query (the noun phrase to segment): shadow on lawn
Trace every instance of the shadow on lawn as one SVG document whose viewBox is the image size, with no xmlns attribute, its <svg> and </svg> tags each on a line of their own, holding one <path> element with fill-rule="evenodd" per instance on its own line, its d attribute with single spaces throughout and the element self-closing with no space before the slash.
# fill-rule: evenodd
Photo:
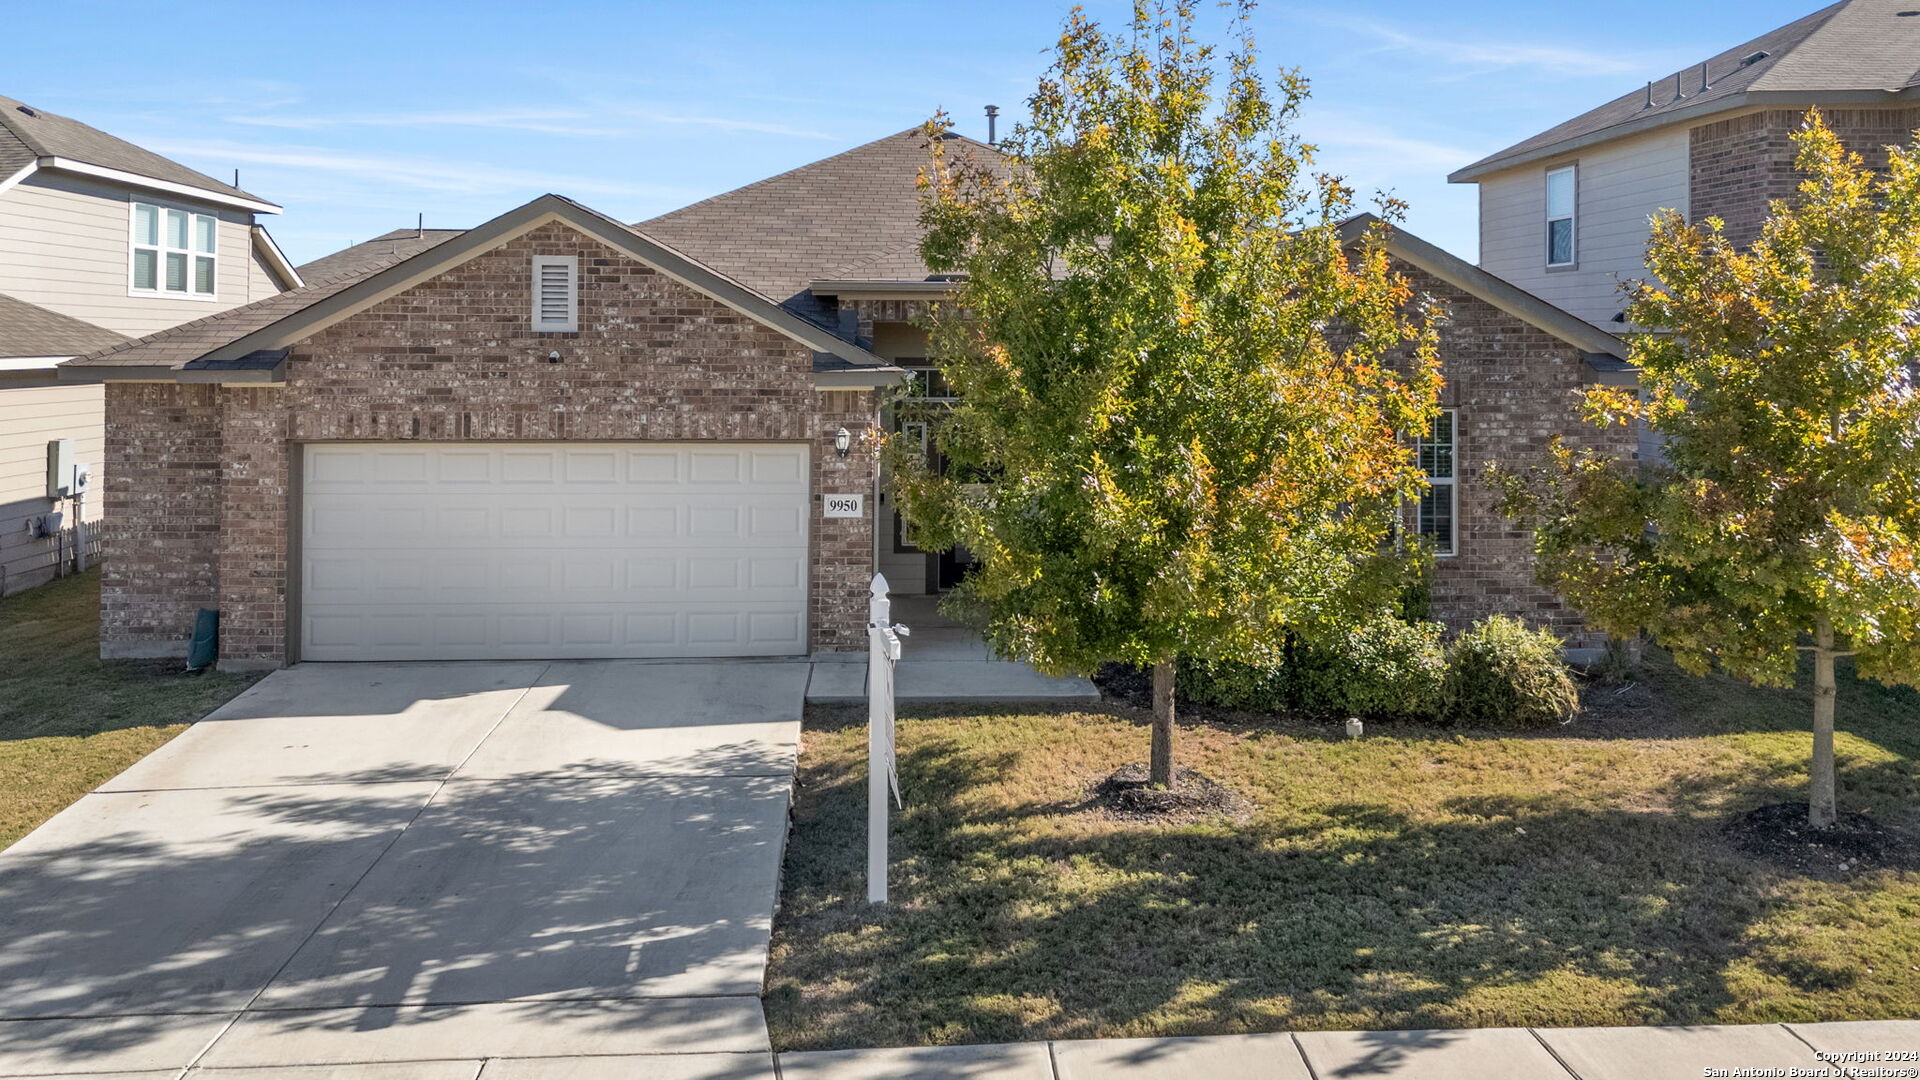
<svg viewBox="0 0 1920 1080">
<path fill-rule="evenodd" d="M 1795 941 L 1774 940 L 1762 924 L 1785 903 L 1777 876 L 1724 843 L 1718 813 L 1578 806 L 1559 796 L 1462 796 L 1419 818 L 1395 808 L 1391 793 L 1358 792 L 1289 817 L 1259 816 L 1249 824 L 1131 829 L 1073 819 L 1056 800 L 983 810 L 965 797 L 970 785 L 1003 782 L 1018 760 L 923 735 L 899 763 L 904 786 L 915 794 L 896 827 L 896 907 L 877 915 L 860 902 L 864 773 L 848 764 L 804 770 L 793 850 L 820 852 L 817 860 L 788 863 L 789 891 L 767 1003 L 777 1046 L 798 1048 L 1276 1030 L 1710 1022 L 1743 1000 L 1729 981 L 1731 967 L 1748 962 L 1801 995 L 1850 989 L 1860 970 Z M 1724 774 L 1681 776 L 1658 802 L 1680 807 L 1711 788 L 1742 807 L 1804 794 L 1804 765 L 1780 761 Z M 1889 768 L 1909 776 L 1909 762 L 1855 766 L 1842 789 Z M 832 935 L 833 947 L 788 946 L 787 939 Z"/>
</svg>

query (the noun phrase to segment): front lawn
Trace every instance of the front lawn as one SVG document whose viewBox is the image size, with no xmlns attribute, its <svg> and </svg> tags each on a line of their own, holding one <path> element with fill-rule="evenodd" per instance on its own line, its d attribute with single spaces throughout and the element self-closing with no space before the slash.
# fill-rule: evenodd
<svg viewBox="0 0 1920 1080">
<path fill-rule="evenodd" d="M 0 848 L 4 848 L 67 805 L 122 770 L 249 685 L 257 676 L 213 673 L 185 676 L 178 661 L 103 662 L 98 658 L 99 572 L 94 570 L 0 600 Z"/>
<path fill-rule="evenodd" d="M 1086 805 L 1089 784 L 1147 751 L 1146 715 L 1121 705 L 1073 713 L 903 709 L 899 769 L 908 808 L 895 818 L 894 907 L 879 912 L 864 905 L 865 715 L 852 707 L 809 711 L 766 1006 L 777 1049 L 1282 1030 L 1829 1020 L 1920 1016 L 1920 872 L 1910 860 L 1865 871 L 1828 860 L 1794 871 L 1745 855 L 1722 830 L 1733 813 L 1805 796 L 1809 697 L 1687 677 L 1656 656 L 1643 683 L 1547 735 L 1381 726 L 1352 743 L 1329 725 L 1226 717 L 1182 729 L 1185 763 L 1253 797 L 1249 820 L 1151 826 L 1116 820 Z M 1920 831 L 1920 694 L 1842 678 L 1840 754 L 1842 809 L 1866 811 L 1910 839 Z"/>
</svg>

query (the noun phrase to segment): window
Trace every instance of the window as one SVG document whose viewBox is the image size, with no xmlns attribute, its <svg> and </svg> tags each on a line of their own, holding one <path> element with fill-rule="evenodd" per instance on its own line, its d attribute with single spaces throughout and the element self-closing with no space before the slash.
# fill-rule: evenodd
<svg viewBox="0 0 1920 1080">
<path fill-rule="evenodd" d="M 533 287 L 532 328 L 535 332 L 576 332 L 578 327 L 577 312 L 577 257 L 535 256 L 533 260 Z"/>
<path fill-rule="evenodd" d="M 1456 410 L 1442 410 L 1436 418 L 1427 437 L 1416 441 L 1416 455 L 1430 485 L 1419 500 L 1417 532 L 1432 541 L 1436 555 L 1454 555 L 1457 546 Z"/>
<path fill-rule="evenodd" d="M 131 293 L 214 300 L 218 281 L 216 274 L 218 219 L 214 216 L 139 202 L 131 203 L 130 289 Z"/>
<path fill-rule="evenodd" d="M 1576 261 L 1577 174 L 1574 165 L 1547 171 L 1546 178 L 1547 261 L 1548 266 L 1572 266 Z"/>
</svg>

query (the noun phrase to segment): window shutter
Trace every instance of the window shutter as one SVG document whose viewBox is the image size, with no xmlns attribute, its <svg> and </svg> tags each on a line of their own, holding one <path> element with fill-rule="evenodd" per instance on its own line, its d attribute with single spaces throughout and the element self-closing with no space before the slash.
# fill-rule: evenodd
<svg viewBox="0 0 1920 1080">
<path fill-rule="evenodd" d="M 576 332 L 578 327 L 577 257 L 537 256 L 533 260 L 533 290 L 532 327 L 535 332 Z"/>
</svg>

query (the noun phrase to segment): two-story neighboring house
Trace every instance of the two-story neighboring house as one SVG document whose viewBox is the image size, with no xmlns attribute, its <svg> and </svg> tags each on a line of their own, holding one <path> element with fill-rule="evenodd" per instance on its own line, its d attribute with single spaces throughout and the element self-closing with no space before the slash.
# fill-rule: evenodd
<svg viewBox="0 0 1920 1080">
<path fill-rule="evenodd" d="M 101 387 L 58 384 L 54 366 L 65 359 L 209 316 L 300 285 L 300 277 L 256 220 L 279 206 L 79 122 L 0 96 L 0 596 L 43 582 L 71 557 L 79 517 L 98 522 L 103 500 L 55 496 L 51 442 L 70 439 L 68 463 L 89 465 L 96 490 L 105 454 Z"/>
<path fill-rule="evenodd" d="M 1790 137 L 1811 106 L 1818 106 L 1831 127 L 1871 164 L 1885 165 L 1887 144 L 1905 143 L 1920 124 L 1920 7 L 1911 0 L 1845 0 L 1666 76 L 1458 170 L 1449 180 L 1479 185 L 1481 267 L 1603 328 L 1622 328 L 1622 281 L 1643 277 L 1650 214 L 1672 208 L 1697 221 L 1718 215 L 1736 243 L 1754 239 L 1771 199 L 1789 196 L 1797 183 Z"/>
</svg>

